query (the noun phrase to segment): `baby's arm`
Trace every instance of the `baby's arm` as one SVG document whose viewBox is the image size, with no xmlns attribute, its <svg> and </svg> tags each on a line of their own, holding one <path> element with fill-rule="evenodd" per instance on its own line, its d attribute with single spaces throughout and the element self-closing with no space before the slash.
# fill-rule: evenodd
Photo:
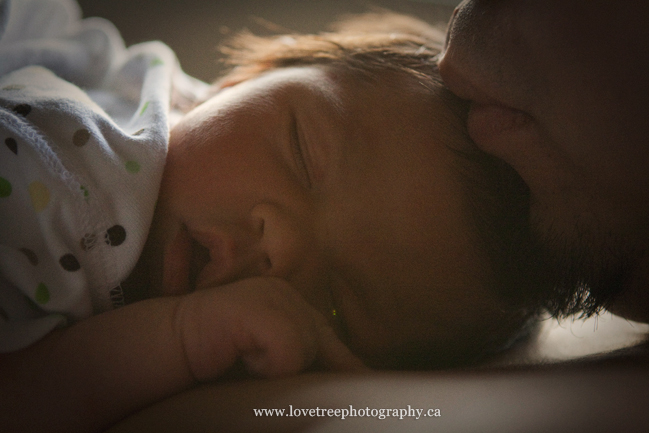
<svg viewBox="0 0 649 433">
<path fill-rule="evenodd" d="M 56 331 L 28 349 L 0 357 L 0 416 L 7 431 L 99 431 L 138 409 L 189 387 L 197 381 L 219 377 L 240 357 L 251 372 L 266 376 L 278 376 L 297 372 L 308 366 L 317 358 L 333 368 L 358 368 L 360 363 L 336 337 L 324 318 L 313 309 L 285 282 L 279 279 L 257 278 L 235 282 L 228 285 L 183 296 L 151 299 L 92 317 L 65 329 Z"/>
</svg>

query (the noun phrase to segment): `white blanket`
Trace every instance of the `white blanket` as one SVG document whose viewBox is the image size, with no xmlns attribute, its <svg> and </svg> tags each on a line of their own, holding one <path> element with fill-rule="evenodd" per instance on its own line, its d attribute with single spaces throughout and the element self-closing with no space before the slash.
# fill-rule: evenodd
<svg viewBox="0 0 649 433">
<path fill-rule="evenodd" d="M 133 269 L 145 242 L 155 206 L 167 148 L 169 128 L 188 106 L 203 97 L 208 85 L 184 75 L 173 52 L 164 44 L 156 42 L 141 44 L 126 49 L 118 32 L 111 23 L 98 18 L 81 20 L 78 5 L 70 0 L 7 0 L 0 3 L 0 167 L 0 352 L 16 350 L 33 343 L 56 327 L 123 305 L 123 294 L 120 285 Z"/>
</svg>

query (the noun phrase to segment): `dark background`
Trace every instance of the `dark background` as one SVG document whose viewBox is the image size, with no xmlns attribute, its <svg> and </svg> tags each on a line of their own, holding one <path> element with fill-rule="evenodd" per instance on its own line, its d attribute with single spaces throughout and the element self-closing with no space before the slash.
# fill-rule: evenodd
<svg viewBox="0 0 649 433">
<path fill-rule="evenodd" d="M 218 73 L 218 53 L 216 48 L 220 41 L 234 32 L 246 28 L 260 35 L 269 34 L 274 25 L 282 31 L 312 32 L 322 30 L 340 14 L 368 12 L 372 7 L 380 7 L 415 16 L 432 23 L 439 23 L 444 27 L 454 8 L 448 4 L 458 3 L 454 0 L 413 1 L 409 0 L 326 0 L 322 1 L 304 0 L 78 0 L 84 17 L 97 16 L 106 18 L 114 23 L 121 32 L 127 46 L 144 41 L 161 40 L 175 51 L 184 70 L 191 75 L 208 82 L 212 81 Z"/>
</svg>

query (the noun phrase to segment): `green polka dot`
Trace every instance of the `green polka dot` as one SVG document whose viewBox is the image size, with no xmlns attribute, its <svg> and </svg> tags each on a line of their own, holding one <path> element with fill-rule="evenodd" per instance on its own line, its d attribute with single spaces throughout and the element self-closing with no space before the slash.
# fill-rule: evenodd
<svg viewBox="0 0 649 433">
<path fill-rule="evenodd" d="M 138 173 L 140 170 L 140 164 L 136 161 L 127 161 L 125 165 L 126 170 L 130 173 Z"/>
<path fill-rule="evenodd" d="M 50 198 L 50 194 L 49 190 L 41 181 L 35 181 L 30 183 L 28 187 L 29 194 L 35 211 L 40 212 L 46 208 L 49 202 Z"/>
<path fill-rule="evenodd" d="M 143 106 L 139 114 L 140 114 L 140 116 L 144 114 L 144 113 L 147 109 L 149 105 L 149 101 L 147 101 Z"/>
<path fill-rule="evenodd" d="M 7 180 L 1 177 L 0 178 L 0 198 L 2 198 L 10 196 L 12 191 L 12 187 L 11 183 Z"/>
<path fill-rule="evenodd" d="M 45 304 L 49 301 L 50 297 L 50 295 L 49 291 L 47 287 L 44 283 L 40 283 L 37 288 L 36 290 L 35 297 L 35 301 L 39 304 Z"/>
<path fill-rule="evenodd" d="M 159 58 L 155 58 L 151 60 L 149 66 L 152 67 L 163 65 L 165 63 Z"/>
<path fill-rule="evenodd" d="M 84 198 L 87 198 L 89 195 L 89 191 L 84 186 L 80 186 L 80 188 L 83 194 Z"/>
</svg>

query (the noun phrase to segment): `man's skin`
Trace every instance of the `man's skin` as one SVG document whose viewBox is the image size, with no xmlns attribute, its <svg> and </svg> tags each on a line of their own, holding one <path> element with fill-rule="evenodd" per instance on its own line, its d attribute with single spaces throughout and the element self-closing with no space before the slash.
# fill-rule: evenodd
<svg viewBox="0 0 649 433">
<path fill-rule="evenodd" d="M 556 260 L 546 271 L 558 274 L 572 268 L 577 282 L 583 281 L 595 288 L 601 284 L 605 292 L 621 286 L 622 294 L 613 298 L 609 309 L 627 318 L 645 322 L 649 320 L 649 172 L 649 34 L 646 30 L 649 12 L 644 1 L 530 0 L 475 0 L 464 2 L 457 8 L 449 28 L 446 51 L 440 63 L 442 77 L 453 92 L 473 102 L 467 125 L 470 135 L 483 150 L 504 160 L 515 168 L 530 188 L 532 197 L 531 216 L 540 242 Z"/>
</svg>

